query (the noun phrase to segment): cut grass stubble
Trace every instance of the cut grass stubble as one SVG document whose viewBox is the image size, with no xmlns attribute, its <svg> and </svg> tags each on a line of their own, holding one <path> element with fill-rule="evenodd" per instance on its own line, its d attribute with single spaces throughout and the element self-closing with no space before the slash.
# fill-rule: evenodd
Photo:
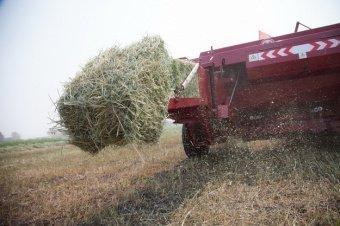
<svg viewBox="0 0 340 226">
<path fill-rule="evenodd" d="M 11 224 L 41 224 L 45 223 L 56 224 L 118 224 L 123 225 L 158 224 L 214 224 L 218 225 L 235 224 L 319 224 L 334 225 L 339 221 L 339 186 L 340 174 L 339 163 L 340 155 L 337 149 L 317 148 L 299 143 L 284 145 L 279 141 L 260 141 L 248 143 L 237 141 L 226 146 L 222 145 L 213 148 L 213 153 L 201 159 L 186 159 L 182 149 L 179 135 L 167 130 L 167 134 L 161 137 L 159 144 L 138 146 L 144 162 L 131 150 L 131 146 L 120 147 L 113 151 L 108 147 L 96 156 L 89 155 L 70 145 L 51 145 L 46 143 L 44 147 L 30 147 L 26 150 L 16 150 L 0 152 L 1 167 L 0 180 L 0 189 L 2 196 L 0 202 L 0 223 Z"/>
</svg>

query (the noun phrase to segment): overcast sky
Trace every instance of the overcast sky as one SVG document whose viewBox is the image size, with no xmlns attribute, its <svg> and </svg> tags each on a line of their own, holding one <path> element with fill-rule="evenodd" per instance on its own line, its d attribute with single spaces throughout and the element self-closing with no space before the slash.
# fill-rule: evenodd
<svg viewBox="0 0 340 226">
<path fill-rule="evenodd" d="M 197 57 L 201 51 L 207 50 L 212 46 L 216 48 L 256 40 L 258 36 L 258 29 L 274 36 L 292 32 L 296 21 L 300 21 L 311 27 L 317 27 L 340 22 L 340 0 L 300 1 L 264 1 L 224 0 L 220 1 L 208 0 L 201 1 L 195 0 L 142 0 L 138 1 L 126 0 L 112 1 L 98 0 L 89 1 L 83 0 L 0 0 L 0 131 L 8 137 L 12 131 L 17 131 L 25 138 L 45 136 L 48 129 L 51 125 L 48 117 L 53 116 L 54 107 L 50 98 L 57 101 L 58 91 L 62 92 L 63 83 L 71 79 L 84 63 L 90 58 L 97 55 L 99 51 L 116 44 L 124 45 L 137 40 L 147 34 L 159 34 L 165 41 L 169 50 L 173 57 Z"/>
</svg>

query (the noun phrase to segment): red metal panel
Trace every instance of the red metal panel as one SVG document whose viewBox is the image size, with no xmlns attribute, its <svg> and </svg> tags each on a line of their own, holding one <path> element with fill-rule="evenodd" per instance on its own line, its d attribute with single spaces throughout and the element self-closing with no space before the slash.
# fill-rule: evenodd
<svg viewBox="0 0 340 226">
<path fill-rule="evenodd" d="M 289 40 L 292 38 L 294 38 L 307 35 L 320 33 L 321 32 L 325 32 L 327 31 L 334 32 L 335 30 L 340 28 L 340 23 L 335 24 L 326 26 L 298 32 L 294 33 L 287 34 L 271 38 L 275 41 L 284 40 Z M 238 50 L 244 48 L 258 45 L 262 44 L 262 40 L 256 40 L 258 41 L 254 41 L 226 47 L 218 49 L 212 50 L 215 54 L 229 51 L 234 50 Z M 211 57 L 211 51 L 201 52 L 200 56 L 205 57 Z"/>
<path fill-rule="evenodd" d="M 251 42 L 201 53 L 199 60 L 200 66 L 198 71 L 199 79 L 200 98 L 172 98 L 168 106 L 169 116 L 179 123 L 184 123 L 190 125 L 201 124 L 208 143 L 213 142 L 218 133 L 212 129 L 214 121 L 218 121 L 224 117 L 230 120 L 221 120 L 233 124 L 236 128 L 236 132 L 249 137 L 253 134 L 262 135 L 287 133 L 297 131 L 319 131 L 326 130 L 339 131 L 340 125 L 340 23 L 329 26 L 272 38 L 275 42 L 263 44 L 259 41 Z M 260 114 L 271 109 L 285 109 L 302 105 L 309 109 L 293 116 L 295 121 L 292 123 L 284 117 L 264 116 Z M 310 112 L 314 105 L 323 106 L 326 102 L 330 107 L 329 112 L 310 117 Z M 240 117 L 241 112 L 255 112 L 255 116 L 251 118 L 244 118 Z M 235 76 L 232 71 L 238 71 L 234 74 L 242 74 L 242 81 L 236 86 Z M 229 67 L 228 74 L 222 75 L 221 69 L 223 59 L 225 62 L 224 67 Z M 212 87 L 216 97 L 216 109 L 212 103 Z M 235 95 L 231 98 L 234 88 L 236 87 Z M 254 59 L 252 54 L 257 54 Z M 244 124 L 241 120 L 246 120 Z M 333 107 L 337 104 L 337 108 Z"/>
<path fill-rule="evenodd" d="M 205 105 L 205 100 L 201 98 L 171 98 L 169 101 L 168 105 L 168 109 L 170 110 L 175 109 L 187 108 L 192 107 L 196 107 L 201 105 Z"/>
<path fill-rule="evenodd" d="M 340 52 L 340 28 L 336 36 L 328 36 L 322 39 L 319 37 L 325 36 L 325 34 L 321 34 L 317 37 L 314 36 L 309 40 L 305 37 L 297 42 L 292 44 L 291 42 L 283 41 L 274 46 L 269 47 L 265 46 L 253 52 L 249 52 L 247 63 L 247 68 L 256 67 L 270 64 L 296 60 L 313 57 L 332 54 Z M 258 56 L 261 59 L 252 59 L 250 58 Z M 333 31 L 331 35 L 335 35 Z"/>
<path fill-rule="evenodd" d="M 274 43 L 263 44 L 259 41 L 251 42 L 243 44 L 205 52 L 201 53 L 199 60 L 201 66 L 205 67 L 213 64 L 214 66 L 219 67 L 221 64 L 223 59 L 225 59 L 226 64 L 233 64 L 241 62 L 248 62 L 249 54 L 278 48 L 289 47 L 296 45 L 302 44 L 308 42 L 321 41 L 328 38 L 336 37 L 340 35 L 340 23 L 333 25 L 308 31 L 301 32 L 275 37 L 273 37 Z M 273 62 L 266 62 L 266 64 L 270 64 Z M 291 60 L 297 59 L 292 57 Z"/>
<path fill-rule="evenodd" d="M 279 48 L 263 50 L 262 51 L 250 54 L 247 64 L 248 79 L 257 79 L 267 77 L 296 73 L 300 73 L 305 71 L 309 71 L 333 68 L 340 66 L 340 36 L 335 38 L 334 37 L 321 40 L 307 42 L 302 44 Z M 332 39 L 332 42 L 328 41 Z M 317 67 L 314 66 L 316 63 Z"/>
<path fill-rule="evenodd" d="M 307 76 L 288 80 L 267 82 L 250 84 L 239 90 L 235 95 L 235 99 L 233 103 L 233 109 L 252 108 L 271 105 L 289 105 L 293 103 L 306 102 L 312 102 L 321 101 L 329 99 L 335 99 L 340 96 L 340 75 L 338 71 L 337 73 L 325 74 L 311 76 Z"/>
<path fill-rule="evenodd" d="M 199 90 L 201 98 L 208 104 L 211 104 L 211 100 L 210 96 L 211 96 L 210 92 L 210 88 L 209 79 L 207 74 L 206 69 L 200 66 L 198 70 L 199 82 Z"/>
<path fill-rule="evenodd" d="M 218 105 L 218 118 L 228 118 L 229 116 L 229 112 L 228 105 Z"/>
<path fill-rule="evenodd" d="M 276 78 L 280 79 L 282 77 L 286 77 L 287 79 L 293 75 L 301 74 L 305 74 L 309 72 L 321 72 L 325 70 L 334 71 L 339 70 L 340 66 L 340 51 L 339 53 L 330 55 L 330 54 L 322 56 L 315 57 L 297 60 L 277 63 L 268 64 L 263 66 L 253 67 L 247 68 L 247 76 L 249 80 L 263 79 L 272 78 Z"/>
</svg>

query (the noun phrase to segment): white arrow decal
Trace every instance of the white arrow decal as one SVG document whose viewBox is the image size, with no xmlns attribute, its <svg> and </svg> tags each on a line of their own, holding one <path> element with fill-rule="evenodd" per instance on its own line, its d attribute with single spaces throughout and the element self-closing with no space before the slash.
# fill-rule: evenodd
<svg viewBox="0 0 340 226">
<path fill-rule="evenodd" d="M 265 53 L 263 52 L 259 52 L 258 55 L 258 59 L 260 60 L 264 60 L 263 56 L 261 56 Z"/>
<path fill-rule="evenodd" d="M 270 50 L 266 55 L 267 57 L 272 58 L 276 58 L 275 54 L 274 56 L 273 53 L 275 50 Z"/>
<path fill-rule="evenodd" d="M 328 41 L 332 42 L 332 45 L 329 47 L 332 48 L 337 47 L 340 42 L 339 40 L 335 39 L 329 39 Z"/>
<path fill-rule="evenodd" d="M 297 54 L 299 59 L 303 59 L 308 57 L 307 53 L 313 51 L 317 51 L 322 50 L 328 48 L 334 48 L 339 46 L 340 42 L 337 38 L 332 38 L 326 40 L 309 43 L 302 44 L 290 47 L 283 47 L 279 49 L 274 49 L 263 52 L 253 53 L 254 54 L 249 54 L 248 58 L 249 62 L 260 61 L 265 60 L 269 58 L 273 59 L 279 57 L 279 56 L 283 57 L 287 56 L 291 54 Z"/>
<path fill-rule="evenodd" d="M 320 46 L 316 49 L 319 50 L 321 50 L 325 48 L 327 44 L 328 43 L 326 43 L 322 41 L 317 41 L 319 42 L 315 42 Z"/>
<path fill-rule="evenodd" d="M 281 48 L 278 52 L 277 54 L 281 56 L 286 56 L 289 55 L 284 52 L 286 49 L 287 48 Z"/>
</svg>

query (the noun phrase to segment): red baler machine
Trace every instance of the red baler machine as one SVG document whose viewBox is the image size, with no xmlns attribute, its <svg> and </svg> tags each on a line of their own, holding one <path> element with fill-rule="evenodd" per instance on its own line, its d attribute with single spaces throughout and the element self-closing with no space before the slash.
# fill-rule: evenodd
<svg viewBox="0 0 340 226">
<path fill-rule="evenodd" d="M 340 133 L 340 23 L 329 26 L 298 32 L 271 38 L 208 51 L 202 52 L 197 60 L 198 83 L 200 96 L 193 98 L 187 98 L 176 96 L 169 101 L 168 110 L 170 117 L 177 123 L 183 124 L 183 143 L 185 151 L 188 156 L 200 155 L 207 152 L 210 145 L 223 141 L 229 135 L 239 136 L 247 140 L 280 136 L 297 133 Z"/>
</svg>

